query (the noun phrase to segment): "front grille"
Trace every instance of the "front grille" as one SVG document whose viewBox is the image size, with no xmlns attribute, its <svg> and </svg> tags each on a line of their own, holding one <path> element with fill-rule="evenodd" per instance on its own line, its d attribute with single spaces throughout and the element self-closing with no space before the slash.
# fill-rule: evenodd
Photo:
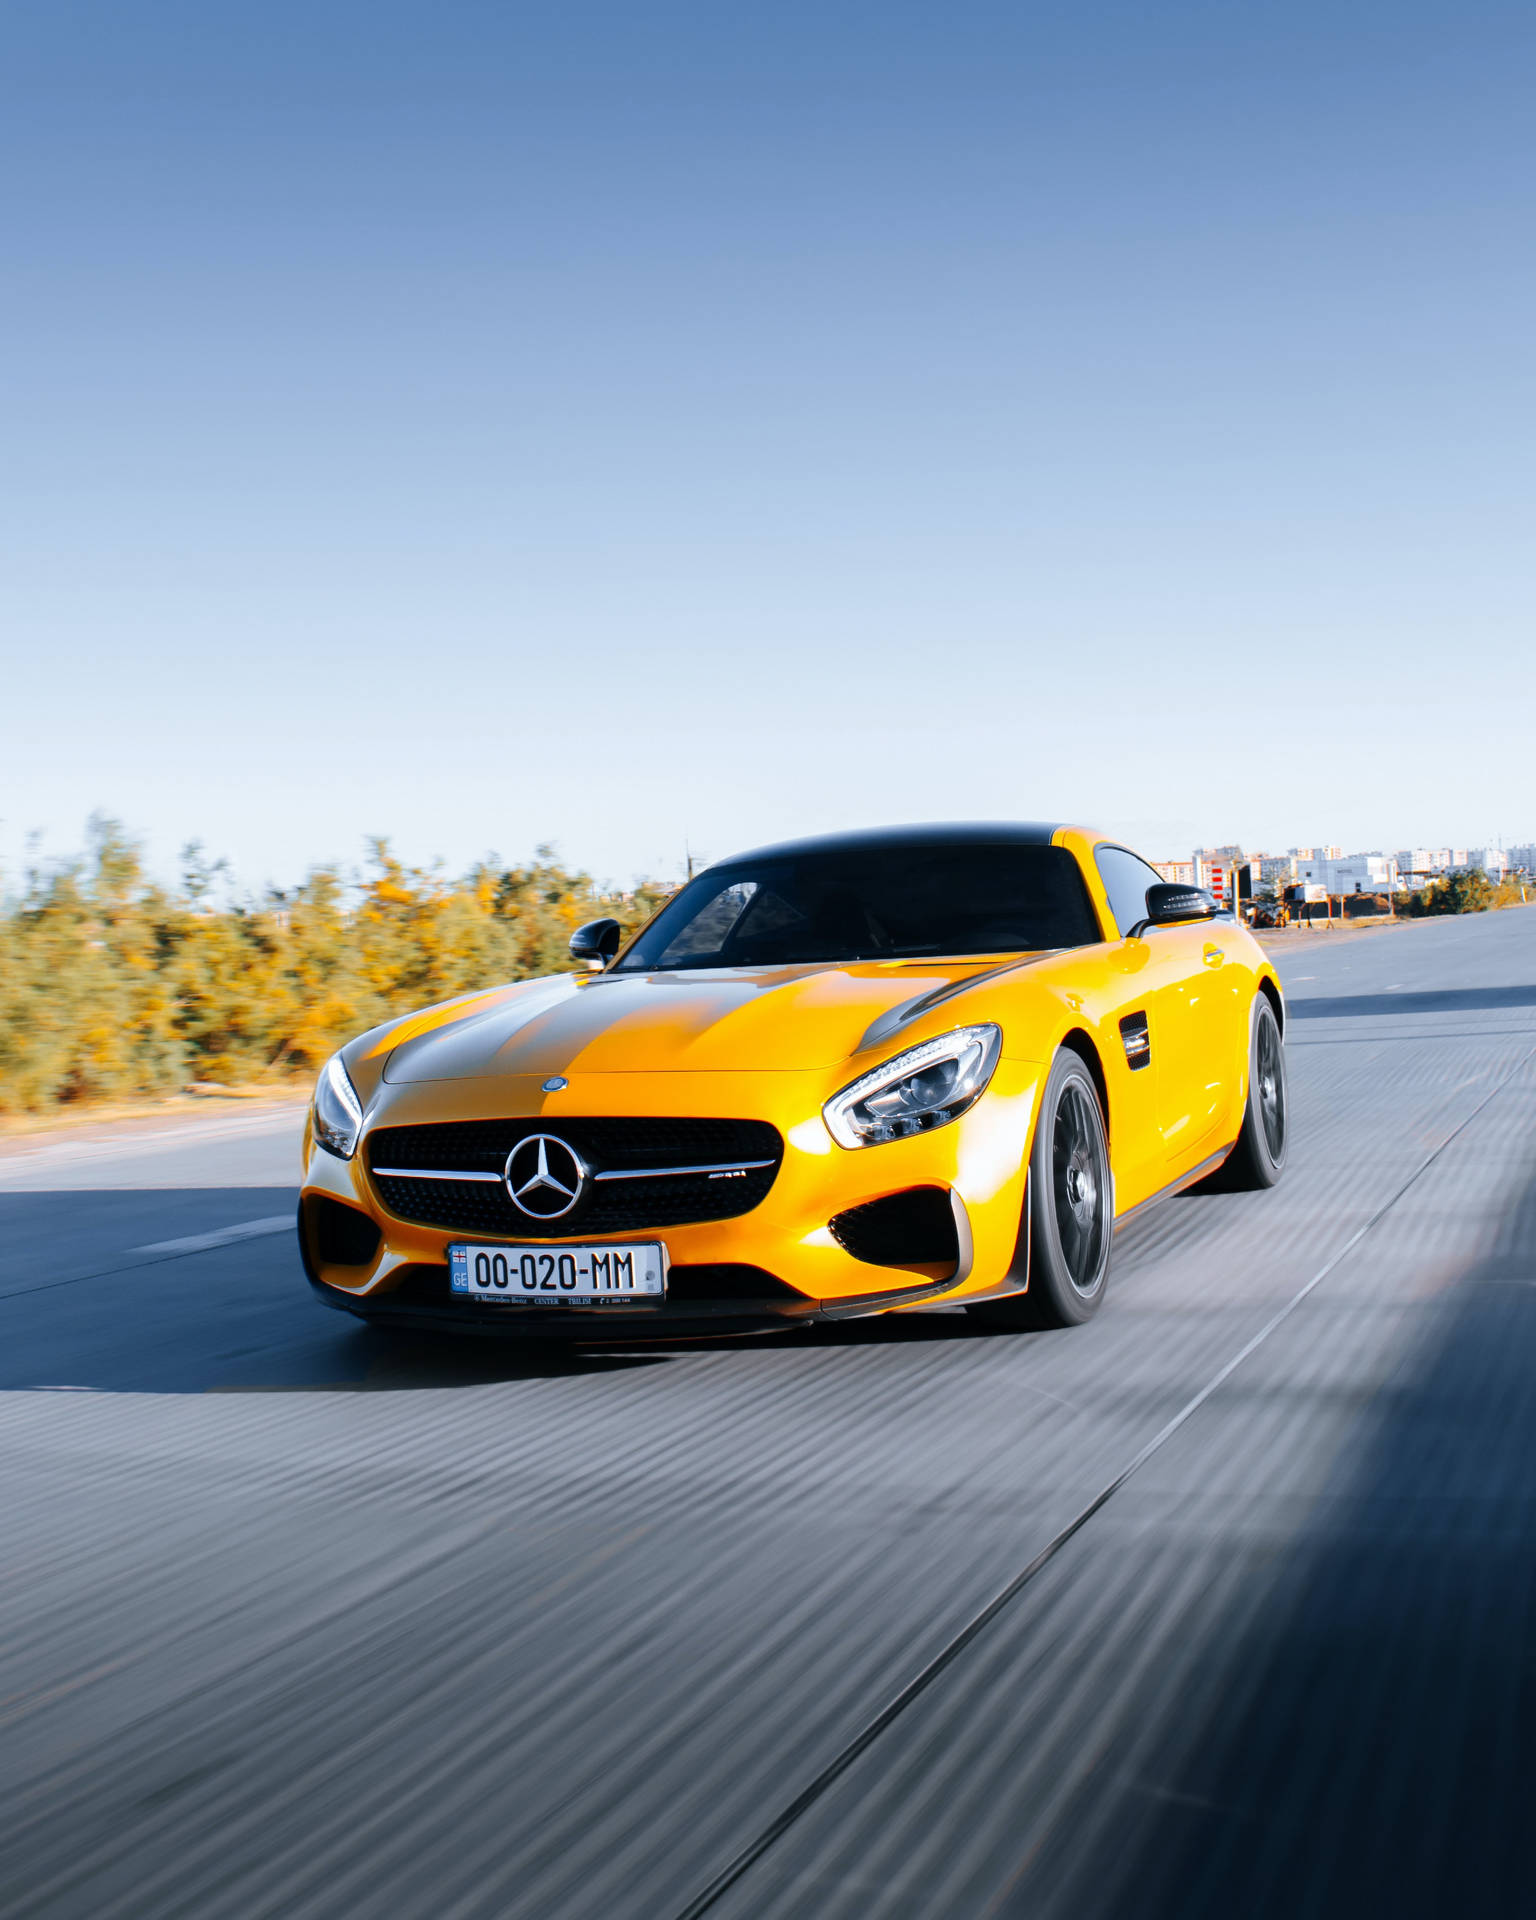
<svg viewBox="0 0 1536 1920">
<path fill-rule="evenodd" d="M 735 1217 L 761 1204 L 772 1185 L 784 1152 L 782 1138 L 770 1123 L 748 1120 L 588 1118 L 455 1122 L 379 1129 L 367 1138 L 367 1161 L 385 1208 L 400 1219 L 454 1231 L 519 1239 L 562 1239 L 640 1231 Z M 575 1149 L 595 1175 L 622 1174 L 636 1177 L 592 1180 L 576 1208 L 554 1220 L 536 1220 L 514 1205 L 499 1177 L 516 1142 L 536 1132 L 552 1135 Z M 495 1174 L 497 1180 L 415 1178 L 379 1169 L 409 1169 L 416 1173 Z M 726 1172 L 674 1173 L 667 1168 L 702 1167 Z"/>
</svg>

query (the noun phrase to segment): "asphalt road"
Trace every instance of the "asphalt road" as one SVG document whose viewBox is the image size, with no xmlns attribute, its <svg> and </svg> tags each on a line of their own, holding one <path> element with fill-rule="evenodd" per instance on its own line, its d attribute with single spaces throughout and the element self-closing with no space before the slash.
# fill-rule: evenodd
<svg viewBox="0 0 1536 1920">
<path fill-rule="evenodd" d="M 1292 1166 L 1273 1194 L 1186 1196 L 1124 1231 L 1105 1310 L 1084 1330 L 1008 1337 L 940 1312 L 767 1341 L 619 1355 L 412 1343 L 368 1332 L 310 1302 L 283 1221 L 295 1197 L 297 1116 L 254 1113 L 100 1130 L 0 1154 L 0 1912 L 21 1916 L 822 1916 L 1503 1915 L 1536 1910 L 1536 1128 L 1536 910 L 1300 943 L 1281 960 L 1291 1001 Z"/>
</svg>

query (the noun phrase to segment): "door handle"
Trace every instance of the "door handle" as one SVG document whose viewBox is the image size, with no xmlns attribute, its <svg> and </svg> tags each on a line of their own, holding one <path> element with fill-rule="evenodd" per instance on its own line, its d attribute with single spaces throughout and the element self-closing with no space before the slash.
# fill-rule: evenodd
<svg viewBox="0 0 1536 1920">
<path fill-rule="evenodd" d="M 1224 951 L 1215 945 L 1207 943 L 1203 950 L 1203 961 L 1206 966 L 1213 967 L 1221 965 L 1224 960 Z"/>
</svg>

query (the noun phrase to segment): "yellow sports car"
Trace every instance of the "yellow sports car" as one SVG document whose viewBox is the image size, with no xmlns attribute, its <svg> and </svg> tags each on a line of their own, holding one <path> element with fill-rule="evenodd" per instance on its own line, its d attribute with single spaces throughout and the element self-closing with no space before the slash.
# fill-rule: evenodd
<svg viewBox="0 0 1536 1920">
<path fill-rule="evenodd" d="M 379 1323 L 592 1340 L 754 1331 L 944 1303 L 1010 1326 L 1082 1323 L 1104 1299 L 1114 1232 L 1133 1212 L 1221 1170 L 1225 1185 L 1272 1186 L 1288 1144 L 1283 999 L 1274 970 L 1252 937 L 1203 891 L 1168 884 L 1131 850 L 1071 826 L 1002 824 L 885 829 L 797 841 L 730 858 L 689 881 L 626 946 L 611 919 L 581 927 L 570 946 L 589 971 L 488 988 L 380 1026 L 344 1047 L 321 1072 L 306 1132 L 298 1237 L 311 1285 L 326 1303 Z"/>
</svg>

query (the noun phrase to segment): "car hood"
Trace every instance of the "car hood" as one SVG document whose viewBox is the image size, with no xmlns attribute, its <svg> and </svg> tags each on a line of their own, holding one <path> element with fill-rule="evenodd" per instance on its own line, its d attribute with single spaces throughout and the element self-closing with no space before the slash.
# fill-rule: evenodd
<svg viewBox="0 0 1536 1920">
<path fill-rule="evenodd" d="M 995 957 L 936 963 L 858 963 L 830 966 L 551 977 L 430 1009 L 381 1035 L 379 1051 L 389 1050 L 383 1078 L 393 1085 L 531 1074 L 804 1070 L 834 1066 L 860 1049 L 894 1037 L 913 1018 L 998 966 Z"/>
</svg>

